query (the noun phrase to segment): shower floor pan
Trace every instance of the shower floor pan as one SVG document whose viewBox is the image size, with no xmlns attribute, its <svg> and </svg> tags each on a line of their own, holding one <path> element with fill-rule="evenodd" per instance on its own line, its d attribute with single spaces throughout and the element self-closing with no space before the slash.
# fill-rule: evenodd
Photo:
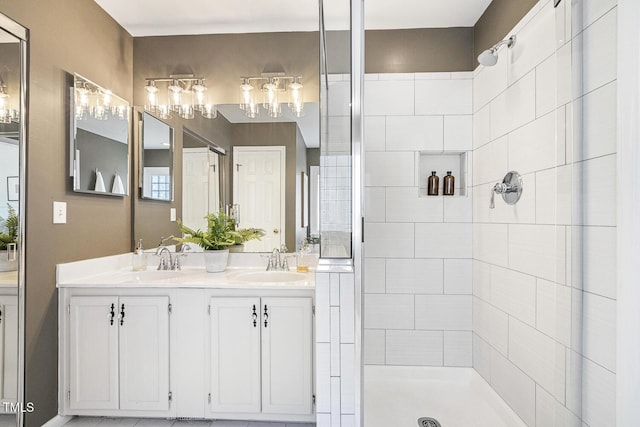
<svg viewBox="0 0 640 427">
<path fill-rule="evenodd" d="M 473 368 L 441 368 L 419 367 L 379 366 L 367 365 L 364 370 L 364 427 L 416 426 L 417 420 L 428 417 L 435 419 L 444 427 L 527 427 L 524 423 Z"/>
</svg>

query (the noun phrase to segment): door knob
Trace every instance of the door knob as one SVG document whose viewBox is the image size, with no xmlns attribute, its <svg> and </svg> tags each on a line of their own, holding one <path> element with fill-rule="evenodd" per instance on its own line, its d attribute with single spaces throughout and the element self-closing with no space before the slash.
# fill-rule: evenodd
<svg viewBox="0 0 640 427">
<path fill-rule="evenodd" d="M 273 233 L 276 234 L 280 233 L 279 232 L 279 230 L 280 229 L 277 228 L 273 229 Z"/>
</svg>

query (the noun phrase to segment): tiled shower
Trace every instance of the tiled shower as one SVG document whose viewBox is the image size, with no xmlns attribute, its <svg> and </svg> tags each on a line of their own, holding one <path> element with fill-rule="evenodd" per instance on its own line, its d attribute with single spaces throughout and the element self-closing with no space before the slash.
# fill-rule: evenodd
<svg viewBox="0 0 640 427">
<path fill-rule="evenodd" d="M 616 0 L 586 0 L 582 2 L 563 2 L 556 9 L 552 1 L 540 1 L 508 35 L 517 34 L 517 45 L 502 52 L 496 67 L 478 67 L 474 73 L 375 74 L 365 76 L 365 195 L 364 362 L 370 365 L 473 366 L 528 426 L 608 425 L 615 418 L 616 298 L 615 286 L 616 240 Z M 441 179 L 452 155 L 460 158 L 456 179 L 465 183 L 455 196 L 426 196 L 422 190 L 426 173 L 435 170 Z M 524 193 L 517 205 L 507 206 L 498 195 L 495 209 L 489 209 L 491 187 L 512 169 L 522 174 Z"/>
</svg>

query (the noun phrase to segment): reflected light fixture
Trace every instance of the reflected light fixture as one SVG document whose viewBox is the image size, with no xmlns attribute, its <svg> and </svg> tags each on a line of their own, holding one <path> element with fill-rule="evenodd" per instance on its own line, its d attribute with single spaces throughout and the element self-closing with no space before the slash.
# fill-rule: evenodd
<svg viewBox="0 0 640 427">
<path fill-rule="evenodd" d="M 302 117 L 304 104 L 303 95 L 303 86 L 301 82 L 301 76 L 287 76 L 282 73 L 264 73 L 258 77 L 241 77 L 239 108 L 244 111 L 246 116 L 252 118 L 259 116 L 260 112 L 260 104 L 269 117 L 276 118 L 282 116 L 282 103 L 286 103 L 296 117 Z M 258 97 L 262 98 L 260 100 L 256 99 Z"/>
<path fill-rule="evenodd" d="M 90 117 L 96 120 L 107 120 L 112 117 L 123 120 L 128 119 L 129 106 L 117 96 L 113 95 L 112 91 L 101 87 L 86 79 L 78 74 L 74 74 L 75 114 L 76 120 L 85 120 Z"/>
<path fill-rule="evenodd" d="M 10 96 L 7 92 L 7 87 L 5 83 L 0 79 L 0 123 L 4 124 L 8 124 L 14 122 L 18 122 L 18 118 L 19 116 L 17 110 L 10 108 Z"/>
<path fill-rule="evenodd" d="M 217 117 L 217 107 L 207 99 L 207 88 L 204 82 L 206 78 L 196 76 L 192 74 L 177 74 L 164 77 L 146 78 L 145 92 L 146 92 L 145 110 L 156 115 L 162 119 L 170 119 L 173 113 L 184 119 L 193 119 L 197 111 L 202 117 L 212 119 Z M 166 95 L 161 95 L 157 83 L 166 83 Z M 162 103 L 159 99 L 167 99 L 166 103 Z"/>
</svg>

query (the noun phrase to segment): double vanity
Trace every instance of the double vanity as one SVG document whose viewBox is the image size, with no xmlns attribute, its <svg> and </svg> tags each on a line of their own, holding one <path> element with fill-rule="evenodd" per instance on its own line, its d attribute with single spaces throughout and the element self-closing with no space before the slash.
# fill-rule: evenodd
<svg viewBox="0 0 640 427">
<path fill-rule="evenodd" d="M 156 270 L 157 259 L 151 255 L 146 271 L 131 271 L 131 253 L 58 265 L 57 284 L 59 291 L 59 411 L 61 415 L 79 415 L 136 417 L 314 422 L 313 343 L 315 272 L 265 271 L 265 260 L 257 254 L 230 254 L 228 269 L 221 273 L 206 273 L 201 253 L 193 253 L 184 258 L 181 270 Z"/>
</svg>

